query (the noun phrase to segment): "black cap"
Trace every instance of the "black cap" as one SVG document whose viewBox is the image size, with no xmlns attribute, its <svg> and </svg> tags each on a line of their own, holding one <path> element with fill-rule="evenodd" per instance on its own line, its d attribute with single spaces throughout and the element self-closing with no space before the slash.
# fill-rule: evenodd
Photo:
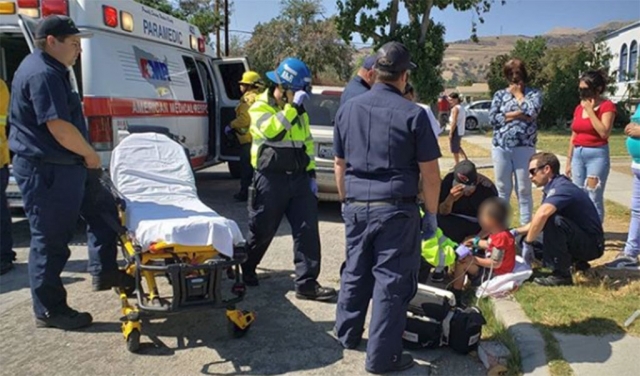
<svg viewBox="0 0 640 376">
<path fill-rule="evenodd" d="M 392 41 L 387 43 L 380 48 L 378 52 L 376 61 L 375 68 L 383 71 L 392 72 L 400 72 L 414 69 L 417 67 L 411 60 L 410 54 L 407 48 L 401 43 Z"/>
<path fill-rule="evenodd" d="M 467 160 L 463 160 L 456 165 L 453 172 L 454 176 L 454 181 L 459 184 L 468 185 L 476 185 L 478 177 L 476 167 L 471 161 Z"/>
<path fill-rule="evenodd" d="M 82 37 L 91 37 L 93 34 L 89 32 L 81 32 L 76 26 L 73 20 L 67 16 L 59 15 L 50 15 L 40 21 L 36 29 L 35 34 L 35 39 L 43 39 L 50 35 L 56 37 L 75 35 Z"/>
</svg>

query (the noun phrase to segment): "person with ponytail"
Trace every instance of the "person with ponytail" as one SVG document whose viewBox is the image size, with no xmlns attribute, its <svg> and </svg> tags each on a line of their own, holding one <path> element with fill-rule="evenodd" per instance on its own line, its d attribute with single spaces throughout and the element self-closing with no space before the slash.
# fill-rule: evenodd
<svg viewBox="0 0 640 376">
<path fill-rule="evenodd" d="M 571 127 L 572 133 L 570 140 L 565 170 L 565 174 L 572 179 L 573 183 L 584 189 L 595 205 L 602 222 L 605 213 L 604 204 L 604 192 L 610 169 L 610 157 L 608 139 L 611 133 L 616 113 L 616 104 L 602 97 L 607 85 L 607 75 L 601 71 L 592 70 L 582 74 L 579 83 L 580 102 L 575 110 Z"/>
</svg>

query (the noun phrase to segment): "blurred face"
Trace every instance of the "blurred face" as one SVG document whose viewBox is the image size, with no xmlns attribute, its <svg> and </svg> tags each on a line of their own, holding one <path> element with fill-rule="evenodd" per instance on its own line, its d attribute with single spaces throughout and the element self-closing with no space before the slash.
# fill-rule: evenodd
<svg viewBox="0 0 640 376">
<path fill-rule="evenodd" d="M 458 104 L 460 100 L 452 98 L 451 97 L 447 97 L 447 100 L 449 104 L 453 106 Z"/>
<path fill-rule="evenodd" d="M 487 210 L 482 210 L 479 214 L 478 218 L 479 222 L 480 225 L 483 230 L 488 230 L 490 231 L 498 226 L 495 220 L 489 215 Z"/>
<path fill-rule="evenodd" d="M 73 66 L 82 51 L 80 41 L 80 37 L 76 36 L 69 36 L 65 38 L 64 42 L 61 42 L 53 36 L 47 36 L 47 48 L 46 52 L 67 67 Z"/>
<path fill-rule="evenodd" d="M 537 186 L 535 187 L 542 187 L 546 185 L 551 179 L 551 168 L 545 165 L 539 166 L 537 160 L 532 160 L 529 165 L 529 175 L 531 182 Z"/>
</svg>

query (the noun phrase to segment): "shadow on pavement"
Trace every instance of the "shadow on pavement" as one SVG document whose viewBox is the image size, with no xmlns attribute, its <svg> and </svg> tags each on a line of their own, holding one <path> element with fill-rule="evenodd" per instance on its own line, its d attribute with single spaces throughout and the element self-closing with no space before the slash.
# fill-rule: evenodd
<svg viewBox="0 0 640 376">
<path fill-rule="evenodd" d="M 28 268 L 27 263 L 14 263 L 14 270 L 2 276 L 0 287 L 0 294 L 2 294 L 23 289 L 29 289 L 30 285 L 28 275 Z M 69 260 L 66 265 L 65 272 L 82 273 L 87 273 L 87 260 Z M 73 277 L 63 276 L 62 281 L 65 286 L 78 282 L 82 282 L 86 279 L 82 277 Z"/>
</svg>

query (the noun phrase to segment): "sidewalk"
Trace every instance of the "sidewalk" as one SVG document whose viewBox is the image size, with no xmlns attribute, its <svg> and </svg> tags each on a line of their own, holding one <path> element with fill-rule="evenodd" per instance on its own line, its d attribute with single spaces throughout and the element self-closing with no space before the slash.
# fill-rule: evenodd
<svg viewBox="0 0 640 376">
<path fill-rule="evenodd" d="M 610 170 L 604 194 L 604 197 L 609 200 L 629 208 L 631 202 L 633 182 L 633 177 L 629 175 L 612 170 Z M 464 136 L 464 140 L 486 149 L 490 151 L 492 147 L 491 138 L 484 135 L 472 135 Z M 566 156 L 561 155 L 557 155 L 561 164 L 561 171 L 564 171 L 566 159 Z M 483 159 L 477 159 L 479 164 L 483 164 L 487 161 Z M 489 157 L 488 162 L 491 165 L 491 161 Z M 629 157 L 629 165 L 632 163 Z"/>
<path fill-rule="evenodd" d="M 614 334 L 603 336 L 589 336 L 554 333 L 562 352 L 564 358 L 572 369 L 575 375 L 596 376 L 611 374 L 629 376 L 639 374 L 634 363 L 639 355 L 640 338 L 622 334 Z M 494 304 L 496 316 L 503 322 L 516 341 L 520 352 L 523 372 L 527 375 L 544 375 L 549 374 L 548 361 L 544 361 L 545 343 L 534 325 L 526 316 L 524 312 L 514 299 L 495 299 Z M 633 179 L 630 175 L 611 170 L 604 193 L 605 198 L 629 208 L 631 202 Z M 470 135 L 463 138 L 467 141 L 488 150 L 492 148 L 491 139 L 483 135 Z M 565 156 L 557 155 L 561 163 L 561 171 L 564 171 Z M 484 159 L 476 159 L 478 164 L 485 164 Z M 632 325 L 640 325 L 638 321 Z"/>
</svg>

